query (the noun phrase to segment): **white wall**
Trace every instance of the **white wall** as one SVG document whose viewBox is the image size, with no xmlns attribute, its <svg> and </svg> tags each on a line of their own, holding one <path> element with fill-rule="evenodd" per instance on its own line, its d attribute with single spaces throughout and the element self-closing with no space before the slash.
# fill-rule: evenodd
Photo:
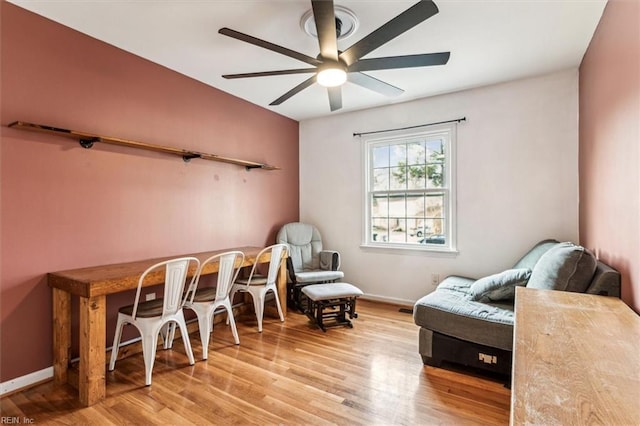
<svg viewBox="0 0 640 426">
<path fill-rule="evenodd" d="M 433 290 L 431 275 L 437 273 L 441 277 L 451 274 L 478 277 L 508 269 L 534 242 L 547 238 L 578 242 L 578 112 L 577 69 L 548 75 L 367 110 L 302 121 L 300 125 L 300 221 L 314 223 L 322 232 L 325 248 L 341 251 L 345 281 L 358 285 L 368 297 L 411 303 Z M 467 121 L 458 125 L 457 160 L 457 255 L 441 255 L 410 251 L 395 252 L 361 248 L 363 212 L 363 164 L 361 142 L 353 133 L 408 126 L 451 119 L 466 117 Z"/>
</svg>

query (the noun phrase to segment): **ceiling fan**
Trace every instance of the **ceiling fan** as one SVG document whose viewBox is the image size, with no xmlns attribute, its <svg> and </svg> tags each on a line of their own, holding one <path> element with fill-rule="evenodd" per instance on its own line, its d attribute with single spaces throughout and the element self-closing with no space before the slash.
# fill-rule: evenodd
<svg viewBox="0 0 640 426">
<path fill-rule="evenodd" d="M 424 0 L 417 3 L 343 51 L 337 49 L 337 39 L 340 29 L 340 21 L 335 17 L 333 0 L 311 0 L 312 8 L 319 42 L 320 54 L 315 58 L 228 28 L 219 29 L 219 33 L 281 54 L 313 66 L 313 68 L 292 69 L 222 75 L 227 79 L 310 73 L 313 75 L 269 104 L 272 106 L 280 104 L 316 82 L 327 88 L 331 112 L 342 108 L 342 95 L 341 86 L 346 80 L 386 96 L 397 96 L 405 91 L 399 88 L 368 75 L 363 71 L 369 71 L 443 65 L 449 61 L 450 52 L 397 56 L 366 59 L 362 59 L 364 56 L 434 15 L 440 11 L 432 0 Z"/>
</svg>

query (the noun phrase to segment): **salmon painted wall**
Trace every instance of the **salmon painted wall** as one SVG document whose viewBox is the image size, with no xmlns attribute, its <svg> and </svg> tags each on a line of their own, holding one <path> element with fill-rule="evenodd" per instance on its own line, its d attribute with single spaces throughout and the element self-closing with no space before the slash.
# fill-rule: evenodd
<svg viewBox="0 0 640 426">
<path fill-rule="evenodd" d="M 265 245 L 272 242 L 280 225 L 298 219 L 298 123 L 47 20 L 7 3 L 1 2 L 1 206 L 1 312 L 0 369 L 2 382 L 52 366 L 51 295 L 44 274 L 52 271 L 246 245 Z M 279 171 L 246 170 L 237 166 L 200 160 L 184 163 L 182 159 L 160 154 L 98 144 L 88 151 L 69 139 L 6 128 L 15 119 L 269 163 L 282 167 Z M 134 300 L 131 292 L 108 298 L 107 346 L 111 345 L 117 308 Z"/>
<path fill-rule="evenodd" d="M 580 67 L 579 100 L 580 155 L 579 162 L 580 190 L 580 236 L 581 244 L 594 250 L 603 261 L 610 264 L 622 273 L 622 299 L 640 314 L 640 35 L 640 3 L 636 0 L 609 0 L 601 20 Z"/>
</svg>

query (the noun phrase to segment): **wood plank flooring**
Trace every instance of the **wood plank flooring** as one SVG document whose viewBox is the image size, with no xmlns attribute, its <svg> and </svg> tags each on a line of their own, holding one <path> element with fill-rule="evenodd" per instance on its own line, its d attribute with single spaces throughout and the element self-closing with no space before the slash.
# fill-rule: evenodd
<svg viewBox="0 0 640 426">
<path fill-rule="evenodd" d="M 333 328 L 324 333 L 310 324 L 306 316 L 291 311 L 283 324 L 273 317 L 265 317 L 263 333 L 258 333 L 253 314 L 244 314 L 237 319 L 241 345 L 235 346 L 228 326 L 216 324 L 210 345 L 208 361 L 201 361 L 201 347 L 197 333 L 190 334 L 197 364 L 189 365 L 180 340 L 176 340 L 173 350 L 158 350 L 151 387 L 144 387 L 144 367 L 141 353 L 118 361 L 115 372 L 107 372 L 107 396 L 105 401 L 88 408 L 80 407 L 74 389 L 69 386 L 56 386 L 49 382 L 0 399 L 1 416 L 16 416 L 29 419 L 38 424 L 176 424 L 252 424 L 357 425 L 508 424 L 510 391 L 501 382 L 454 371 L 423 366 L 417 349 L 418 329 L 409 314 L 399 312 L 398 306 L 360 300 L 353 328 Z"/>
</svg>

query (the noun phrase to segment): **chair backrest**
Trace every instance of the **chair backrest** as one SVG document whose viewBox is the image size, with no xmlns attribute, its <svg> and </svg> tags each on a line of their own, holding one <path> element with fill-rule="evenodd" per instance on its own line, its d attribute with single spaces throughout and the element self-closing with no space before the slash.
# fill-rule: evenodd
<svg viewBox="0 0 640 426">
<path fill-rule="evenodd" d="M 216 291 L 216 300 L 221 300 L 225 298 L 229 295 L 232 286 L 237 277 L 240 270 L 244 262 L 245 256 L 243 252 L 239 251 L 228 251 L 210 257 L 202 262 L 195 278 L 190 285 L 185 297 L 188 302 L 192 303 L 203 271 L 207 265 L 218 263 Z"/>
<path fill-rule="evenodd" d="M 142 285 L 146 277 L 151 274 L 159 273 L 159 269 L 164 268 L 164 284 L 163 307 L 162 317 L 173 315 L 183 307 L 183 294 L 185 287 L 187 277 L 192 261 L 195 266 L 195 272 L 191 282 L 195 280 L 200 264 L 199 259 L 192 257 L 183 257 L 160 262 L 148 268 L 141 276 L 139 280 L 132 314 L 133 318 L 136 318 Z"/>
<path fill-rule="evenodd" d="M 269 246 L 260 251 L 256 257 L 256 260 L 258 259 L 268 252 L 271 252 L 271 256 L 268 269 L 267 278 L 267 285 L 271 284 L 275 284 L 276 281 L 281 259 L 287 251 L 287 244 L 275 244 L 270 246 Z M 256 271 L 258 264 L 257 260 L 252 267 L 247 285 L 250 285 L 252 279 Z"/>
<path fill-rule="evenodd" d="M 305 270 L 316 270 L 320 268 L 319 254 L 323 249 L 321 235 L 315 226 L 298 222 L 285 224 L 277 234 L 276 242 L 288 245 L 289 255 L 295 272 L 299 272 Z"/>
</svg>

